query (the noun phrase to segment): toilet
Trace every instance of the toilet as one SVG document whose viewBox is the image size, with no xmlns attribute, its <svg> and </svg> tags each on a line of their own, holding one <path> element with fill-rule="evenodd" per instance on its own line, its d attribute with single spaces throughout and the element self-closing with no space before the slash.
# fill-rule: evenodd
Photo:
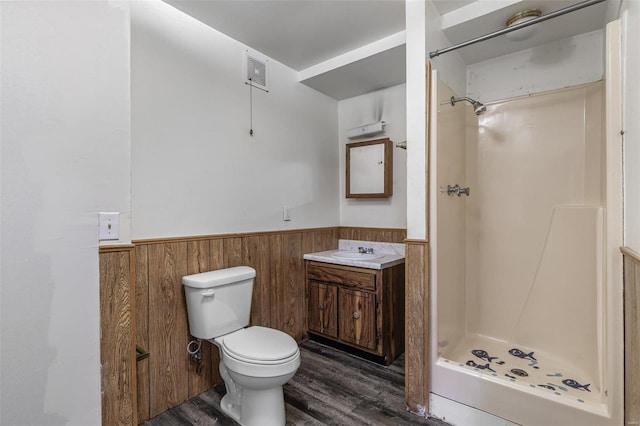
<svg viewBox="0 0 640 426">
<path fill-rule="evenodd" d="M 286 333 L 274 329 L 258 326 L 248 327 L 250 315 L 253 285 L 256 274 L 255 268 L 240 266 L 182 277 L 185 292 L 190 333 L 194 337 L 209 341 L 218 347 L 220 352 L 220 372 L 225 384 L 227 392 L 221 401 L 221 410 L 243 426 L 281 426 L 286 424 L 283 385 L 294 376 L 300 364 L 300 352 L 296 341 Z"/>
</svg>

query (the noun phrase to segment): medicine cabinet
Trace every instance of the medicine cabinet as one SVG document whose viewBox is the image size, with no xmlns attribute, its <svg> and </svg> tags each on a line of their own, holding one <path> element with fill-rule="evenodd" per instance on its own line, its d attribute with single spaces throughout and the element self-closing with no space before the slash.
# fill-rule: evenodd
<svg viewBox="0 0 640 426">
<path fill-rule="evenodd" d="M 392 196 L 392 170 L 393 166 L 392 151 L 392 143 L 389 138 L 346 144 L 346 198 L 386 198 Z"/>
</svg>

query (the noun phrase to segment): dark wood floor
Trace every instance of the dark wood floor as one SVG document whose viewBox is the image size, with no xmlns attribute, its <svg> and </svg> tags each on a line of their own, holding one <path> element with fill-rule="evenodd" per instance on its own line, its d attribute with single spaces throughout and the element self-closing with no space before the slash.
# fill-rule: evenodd
<svg viewBox="0 0 640 426">
<path fill-rule="evenodd" d="M 384 367 L 312 341 L 308 341 L 301 345 L 301 365 L 296 375 L 283 387 L 286 405 L 287 425 L 391 425 L 395 426 L 413 425 L 446 426 L 442 421 L 421 418 L 406 411 L 404 400 L 404 356 L 401 357 L 388 367 Z M 143 426 L 188 425 L 237 425 L 237 423 L 222 413 L 219 407 L 220 398 L 226 393 L 223 384 L 187 401 L 180 405 L 144 423 Z"/>
</svg>

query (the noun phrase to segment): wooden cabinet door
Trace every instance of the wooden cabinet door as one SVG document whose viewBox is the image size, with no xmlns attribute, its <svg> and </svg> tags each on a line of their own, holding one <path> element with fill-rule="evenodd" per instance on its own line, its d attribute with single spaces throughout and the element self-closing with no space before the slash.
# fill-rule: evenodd
<svg viewBox="0 0 640 426">
<path fill-rule="evenodd" d="M 310 331 L 314 331 L 337 339 L 337 309 L 336 305 L 337 299 L 337 287 L 332 285 L 317 283 L 319 282 L 309 282 L 308 326 Z"/>
<path fill-rule="evenodd" d="M 376 334 L 376 323 L 375 294 L 371 293 L 340 288 L 339 306 L 339 338 L 343 340 L 365 348 L 375 350 L 377 342 L 375 338 Z"/>
</svg>

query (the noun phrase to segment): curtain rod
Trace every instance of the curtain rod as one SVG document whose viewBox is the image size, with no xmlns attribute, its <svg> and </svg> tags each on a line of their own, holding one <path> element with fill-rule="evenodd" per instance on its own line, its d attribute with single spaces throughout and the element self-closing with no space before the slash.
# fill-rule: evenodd
<svg viewBox="0 0 640 426">
<path fill-rule="evenodd" d="M 475 38 L 455 45 L 450 47 L 430 52 L 428 57 L 433 58 L 441 55 L 473 44 L 491 39 L 538 23 L 576 11 L 605 1 L 607 0 L 585 0 L 585 1 L 572 5 L 524 22 Z"/>
</svg>

